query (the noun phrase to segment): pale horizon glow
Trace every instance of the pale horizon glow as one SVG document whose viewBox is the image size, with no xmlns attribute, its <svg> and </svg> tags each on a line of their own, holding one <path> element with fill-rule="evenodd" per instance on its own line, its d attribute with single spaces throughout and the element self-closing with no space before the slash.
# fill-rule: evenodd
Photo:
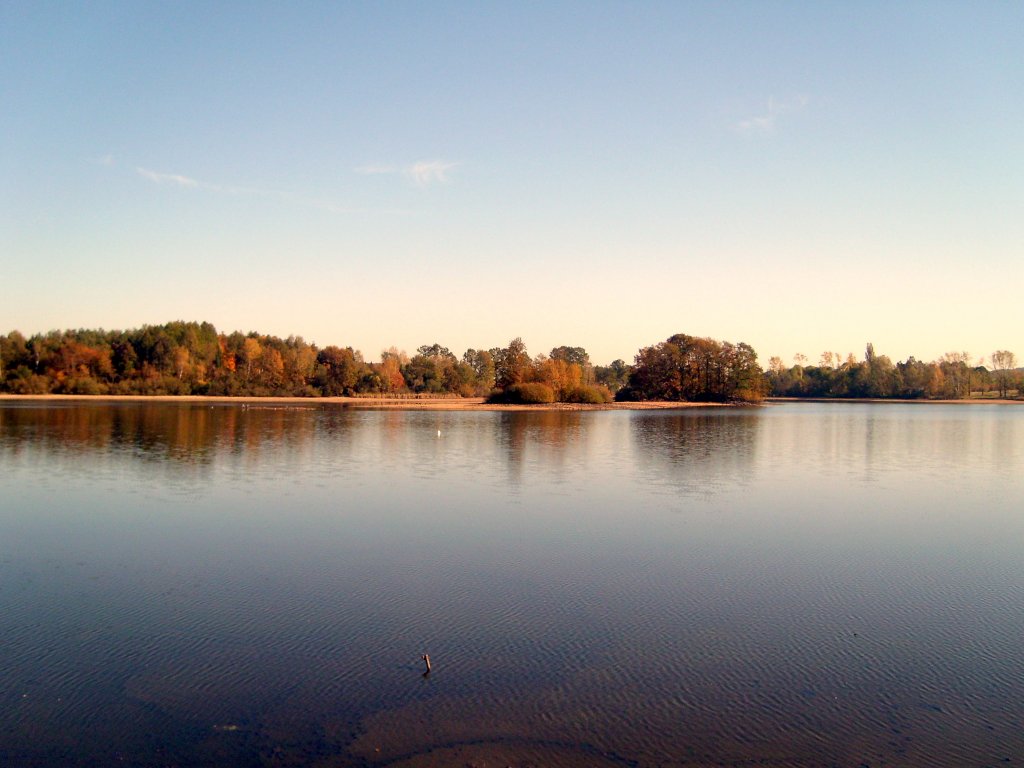
<svg viewBox="0 0 1024 768">
<path fill-rule="evenodd" d="M 1024 103 L 1021 99 L 1023 5 L 967 3 L 840 4 L 568 3 L 524 7 L 457 2 L 428 5 L 117 3 L 98 5 L 7 4 L 0 11 L 0 56 L 6 90 L 0 121 L 0 333 L 77 328 L 126 329 L 178 320 L 211 321 L 221 332 L 250 331 L 353 347 L 371 361 L 390 346 L 409 351 L 436 341 L 454 351 L 501 346 L 520 336 L 534 356 L 560 345 L 583 346 L 596 364 L 632 359 L 638 350 L 678 332 L 753 345 L 763 366 L 776 354 L 789 364 L 799 352 L 814 364 L 825 350 L 862 358 L 866 343 L 893 360 L 934 360 L 953 350 L 986 360 L 999 348 L 1024 356 Z"/>
</svg>

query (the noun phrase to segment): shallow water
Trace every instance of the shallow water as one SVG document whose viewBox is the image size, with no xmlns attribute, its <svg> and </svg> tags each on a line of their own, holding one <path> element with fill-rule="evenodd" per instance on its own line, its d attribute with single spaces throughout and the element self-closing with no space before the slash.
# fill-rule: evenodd
<svg viewBox="0 0 1024 768">
<path fill-rule="evenodd" d="M 640 412 L 403 412 L 353 410 L 323 405 L 279 407 L 147 403 L 78 405 L 0 404 L 0 765 L 395 766 L 464 765 L 613 766 L 985 766 L 1024 761 L 1024 407 L 796 403 L 763 408 Z M 433 673 L 421 676 L 424 651 L 432 655 Z"/>
</svg>

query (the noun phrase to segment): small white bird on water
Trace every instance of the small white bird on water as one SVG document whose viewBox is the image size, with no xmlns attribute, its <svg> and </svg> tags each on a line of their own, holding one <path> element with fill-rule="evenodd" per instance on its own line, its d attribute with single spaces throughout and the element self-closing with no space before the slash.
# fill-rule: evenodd
<svg viewBox="0 0 1024 768">
<path fill-rule="evenodd" d="M 439 428 L 437 431 L 437 437 L 440 437 L 441 435 L 441 431 Z"/>
</svg>

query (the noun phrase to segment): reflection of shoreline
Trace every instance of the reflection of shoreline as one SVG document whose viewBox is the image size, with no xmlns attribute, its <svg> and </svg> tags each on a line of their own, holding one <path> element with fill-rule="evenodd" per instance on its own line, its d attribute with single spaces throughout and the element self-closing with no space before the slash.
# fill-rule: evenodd
<svg viewBox="0 0 1024 768">
<path fill-rule="evenodd" d="M 143 398 L 138 401 L 101 401 L 40 402 L 34 406 L 20 407 L 9 401 L 0 401 L 0 448 L 8 448 L 15 454 L 25 450 L 43 451 L 48 462 L 67 456 L 78 462 L 82 457 L 96 453 L 130 457 L 148 466 L 168 470 L 209 471 L 219 458 L 232 461 L 241 456 L 250 462 L 258 458 L 263 450 L 283 450 L 297 456 L 311 443 L 319 421 L 330 421 L 330 413 L 323 419 L 312 409 L 297 408 L 221 407 L 195 402 L 181 403 L 179 407 Z"/>
<path fill-rule="evenodd" d="M 730 404 L 652 401 L 602 404 L 559 403 L 540 405 L 487 404 L 483 398 L 422 398 L 320 397 L 314 398 L 292 397 L 239 397 L 112 395 L 16 395 L 1 393 L 0 402 L 15 403 L 19 402 L 128 403 L 150 402 L 157 403 L 267 405 L 291 405 L 313 407 L 320 405 L 340 405 L 347 408 L 405 410 L 480 411 L 578 411 L 601 410 L 662 410 L 669 409 L 737 407 Z M 739 407 L 752 407 L 740 403 Z"/>
<path fill-rule="evenodd" d="M 631 434 L 639 456 L 638 471 L 645 476 L 650 487 L 665 486 L 682 495 L 709 498 L 721 492 L 750 484 L 756 472 L 757 436 L 764 423 L 761 413 L 734 411 L 729 413 L 695 412 L 679 414 L 661 414 L 639 415 L 630 420 Z"/>
</svg>

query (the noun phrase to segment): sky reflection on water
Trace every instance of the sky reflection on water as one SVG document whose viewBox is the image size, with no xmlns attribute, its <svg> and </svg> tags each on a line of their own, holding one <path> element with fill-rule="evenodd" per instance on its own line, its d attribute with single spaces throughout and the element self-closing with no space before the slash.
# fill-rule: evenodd
<svg viewBox="0 0 1024 768">
<path fill-rule="evenodd" d="M 1024 755 L 1022 653 L 1024 408 L 832 404 L 668 412 L 439 413 L 347 410 L 321 405 L 285 407 L 135 404 L 0 406 L 0 599 L 5 608 L 0 620 L 0 755 L 6 764 L 89 765 L 127 757 L 133 764 L 310 765 L 420 765 L 502 759 L 508 764 L 744 765 L 759 758 L 783 765 L 982 765 Z M 420 678 L 418 658 L 427 649 L 436 663 L 430 679 Z"/>
</svg>

